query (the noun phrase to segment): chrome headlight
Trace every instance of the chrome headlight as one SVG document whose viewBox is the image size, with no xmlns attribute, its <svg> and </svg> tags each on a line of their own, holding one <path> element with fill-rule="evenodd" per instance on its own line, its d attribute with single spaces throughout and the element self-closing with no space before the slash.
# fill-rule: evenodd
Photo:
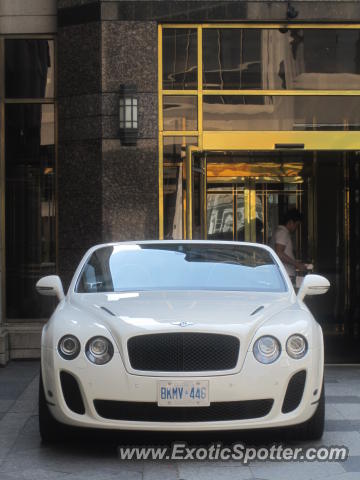
<svg viewBox="0 0 360 480">
<path fill-rule="evenodd" d="M 111 360 L 113 356 L 114 350 L 112 343 L 106 338 L 101 336 L 97 336 L 92 338 L 87 342 L 85 352 L 88 359 L 93 363 L 98 365 L 102 365 L 107 363 Z"/>
<path fill-rule="evenodd" d="M 279 342 L 275 337 L 271 336 L 261 336 L 255 343 L 253 348 L 253 352 L 256 359 L 258 361 L 261 363 L 268 364 L 275 362 L 280 355 L 281 351 L 281 346 Z"/>
<path fill-rule="evenodd" d="M 286 345 L 286 349 L 289 356 L 295 359 L 300 359 L 304 357 L 307 352 L 308 348 L 308 344 L 306 338 L 299 334 L 294 334 L 288 338 Z"/>
<path fill-rule="evenodd" d="M 78 355 L 80 351 L 80 343 L 78 339 L 74 336 L 72 335 L 65 335 L 59 340 L 58 347 L 58 351 L 62 358 L 69 360 L 75 359 Z"/>
</svg>

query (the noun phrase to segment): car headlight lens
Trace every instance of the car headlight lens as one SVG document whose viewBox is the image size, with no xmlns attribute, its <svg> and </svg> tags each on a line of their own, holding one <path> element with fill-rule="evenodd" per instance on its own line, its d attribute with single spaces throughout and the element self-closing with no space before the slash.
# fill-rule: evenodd
<svg viewBox="0 0 360 480">
<path fill-rule="evenodd" d="M 289 356 L 295 359 L 299 359 L 304 357 L 307 352 L 308 348 L 308 344 L 306 338 L 299 334 L 294 334 L 288 338 L 286 345 L 286 349 Z"/>
<path fill-rule="evenodd" d="M 111 360 L 113 356 L 114 350 L 112 343 L 106 338 L 101 336 L 97 336 L 92 338 L 87 342 L 85 352 L 88 359 L 93 363 L 98 365 L 102 365 L 107 363 Z"/>
<path fill-rule="evenodd" d="M 260 362 L 265 364 L 269 364 L 275 362 L 280 355 L 281 351 L 281 347 L 279 341 L 275 337 L 271 336 L 263 336 L 258 339 L 255 343 L 253 348 L 253 352 L 256 359 Z"/>
<path fill-rule="evenodd" d="M 60 340 L 58 344 L 58 351 L 62 358 L 66 359 L 67 360 L 71 360 L 77 357 L 80 352 L 80 343 L 78 339 L 74 336 L 72 335 L 64 335 Z"/>
</svg>

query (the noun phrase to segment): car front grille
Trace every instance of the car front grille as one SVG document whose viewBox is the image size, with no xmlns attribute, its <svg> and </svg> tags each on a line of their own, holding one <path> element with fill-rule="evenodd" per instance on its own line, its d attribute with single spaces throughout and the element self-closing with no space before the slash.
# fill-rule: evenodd
<svg viewBox="0 0 360 480">
<path fill-rule="evenodd" d="M 215 402 L 205 407 L 159 407 L 157 403 L 143 402 L 132 402 L 101 400 L 94 400 L 94 405 L 98 415 L 106 419 L 119 420 L 158 422 L 201 422 L 216 421 L 239 420 L 251 419 L 263 417 L 269 414 L 273 405 L 273 399 L 264 399 L 260 400 L 235 401 L 227 402 Z"/>
<path fill-rule="evenodd" d="M 210 371 L 229 370 L 235 368 L 238 360 L 240 343 L 238 338 L 230 335 L 218 334 L 182 332 L 183 333 L 167 333 L 143 335 L 133 337 L 129 339 L 127 344 L 130 363 L 132 368 L 136 370 L 173 372 Z"/>
<path fill-rule="evenodd" d="M 282 413 L 288 413 L 296 409 L 300 405 L 302 398 L 304 390 L 306 378 L 306 370 L 301 370 L 292 376 L 288 384 L 282 407 Z"/>
</svg>

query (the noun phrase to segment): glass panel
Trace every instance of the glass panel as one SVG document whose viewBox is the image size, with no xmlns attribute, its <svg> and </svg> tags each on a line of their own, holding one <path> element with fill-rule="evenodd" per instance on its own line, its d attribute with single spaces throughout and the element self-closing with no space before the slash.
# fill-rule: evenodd
<svg viewBox="0 0 360 480">
<path fill-rule="evenodd" d="M 234 238 L 233 197 L 232 188 L 230 187 L 227 189 L 220 189 L 212 188 L 210 192 L 207 193 L 207 238 L 210 240 L 228 240 L 232 241 Z"/>
<path fill-rule="evenodd" d="M 197 145 L 197 137 L 179 136 L 172 136 L 170 137 L 164 137 L 164 141 L 163 154 L 164 163 L 169 163 L 182 162 L 186 157 L 186 147 L 189 145 Z"/>
<path fill-rule="evenodd" d="M 9 98 L 50 98 L 54 97 L 54 43 L 52 40 L 34 39 L 5 39 L 5 96 Z"/>
<path fill-rule="evenodd" d="M 194 131 L 197 130 L 197 96 L 163 96 L 163 124 L 164 130 L 176 131 L 177 130 L 181 131 L 190 130 Z"/>
<path fill-rule="evenodd" d="M 183 199 L 185 195 L 183 180 L 183 165 L 172 167 L 164 167 L 164 239 L 183 239 Z"/>
<path fill-rule="evenodd" d="M 163 89 L 175 89 L 180 90 L 193 89 L 197 89 L 197 31 L 194 29 L 163 29 Z"/>
<path fill-rule="evenodd" d="M 30 318 L 49 317 L 54 306 L 54 299 L 45 297 L 40 300 L 35 290 L 36 281 L 42 276 L 55 273 L 55 158 L 54 135 L 54 105 L 34 105 L 6 105 L 5 115 L 6 125 L 6 273 L 7 318 Z"/>
<path fill-rule="evenodd" d="M 204 96 L 203 112 L 204 118 L 204 130 L 216 130 L 235 131 L 248 130 L 252 131 L 281 130 L 289 131 L 296 130 L 360 130 L 360 96 L 242 96 L 221 95 L 223 96 Z"/>
<path fill-rule="evenodd" d="M 204 88 L 219 89 L 337 89 L 360 89 L 360 29 L 289 29 L 283 28 L 278 30 L 274 29 L 203 29 L 203 76 Z"/>
<path fill-rule="evenodd" d="M 184 235 L 183 225 L 184 221 L 183 200 L 186 197 L 184 171 L 183 165 L 171 167 L 164 166 L 164 239 L 182 239 Z M 175 163 L 181 163 L 185 161 L 186 155 L 186 145 L 197 145 L 197 137 L 180 137 L 172 136 L 170 137 L 164 137 L 163 156 L 164 164 Z"/>
<path fill-rule="evenodd" d="M 124 126 L 122 125 L 121 124 L 123 124 L 125 120 L 125 109 L 123 104 L 121 105 L 120 103 L 119 116 L 120 118 L 120 126 Z"/>
<path fill-rule="evenodd" d="M 131 104 L 129 107 L 128 104 L 125 108 L 125 119 L 126 121 L 130 121 L 131 123 L 131 117 L 132 109 Z"/>
<path fill-rule="evenodd" d="M 344 172 L 344 158 L 342 153 L 326 152 L 318 152 L 314 179 L 316 191 L 316 198 L 315 213 L 317 237 L 315 247 L 315 267 L 317 271 L 325 276 L 330 281 L 331 285 L 329 292 L 318 297 L 309 297 L 306 302 L 322 326 L 325 334 L 344 333 L 343 328 L 347 314 L 344 303 L 345 295 L 345 249 L 344 226 L 345 219 Z"/>
<path fill-rule="evenodd" d="M 349 179 L 350 183 L 349 187 L 349 205 L 350 209 L 349 234 L 350 257 L 351 261 L 349 266 L 350 270 L 350 313 L 349 318 L 350 324 L 348 329 L 350 334 L 358 338 L 360 331 L 360 304 L 359 300 L 360 296 L 360 153 L 350 153 L 349 170 Z"/>
<path fill-rule="evenodd" d="M 215 89 L 244 89 L 261 88 L 261 31 L 256 29 L 203 29 L 203 82 L 204 88 Z"/>
</svg>

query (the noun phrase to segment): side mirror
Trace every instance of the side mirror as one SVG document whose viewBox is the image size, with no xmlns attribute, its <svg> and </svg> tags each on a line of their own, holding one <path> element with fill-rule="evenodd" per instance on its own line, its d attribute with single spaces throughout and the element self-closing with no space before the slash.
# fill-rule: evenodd
<svg viewBox="0 0 360 480">
<path fill-rule="evenodd" d="M 307 295 L 311 296 L 312 295 L 320 295 L 326 293 L 330 287 L 330 283 L 325 277 L 318 275 L 313 274 L 309 274 L 304 277 L 300 288 L 297 295 L 298 299 L 302 301 Z"/>
<path fill-rule="evenodd" d="M 57 296 L 60 301 L 65 297 L 61 280 L 60 280 L 59 276 L 55 275 L 51 275 L 49 276 L 43 277 L 38 281 L 36 285 L 36 289 L 41 295 L 50 296 Z"/>
</svg>

